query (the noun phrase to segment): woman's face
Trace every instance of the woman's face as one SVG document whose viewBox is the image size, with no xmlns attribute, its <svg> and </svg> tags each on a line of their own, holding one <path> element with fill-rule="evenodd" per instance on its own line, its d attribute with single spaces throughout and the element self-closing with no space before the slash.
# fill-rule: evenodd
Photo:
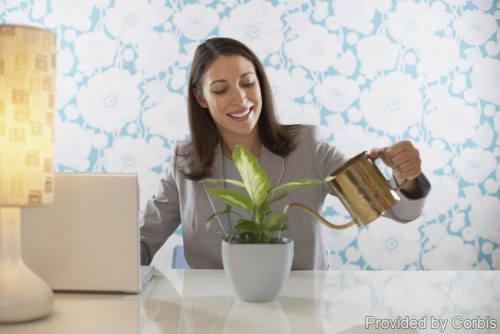
<svg viewBox="0 0 500 334">
<path fill-rule="evenodd" d="M 221 56 L 217 57 L 209 66 L 201 82 L 202 96 L 195 92 L 194 94 L 201 107 L 208 109 L 223 139 L 228 140 L 234 139 L 251 134 L 256 129 L 256 125 L 261 112 L 262 104 L 261 90 L 257 76 L 253 64 L 245 58 L 240 56 Z"/>
</svg>

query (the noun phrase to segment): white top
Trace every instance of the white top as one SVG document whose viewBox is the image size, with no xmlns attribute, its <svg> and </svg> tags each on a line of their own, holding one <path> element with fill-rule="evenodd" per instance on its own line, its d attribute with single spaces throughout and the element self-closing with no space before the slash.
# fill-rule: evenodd
<svg viewBox="0 0 500 334">
<path fill-rule="evenodd" d="M 239 181 L 242 181 L 242 179 L 237 168 L 236 167 L 235 163 L 231 160 L 224 156 L 223 157 L 223 171 L 224 179 L 231 179 Z M 229 224 L 233 227 L 237 224 L 238 219 L 241 217 L 234 213 L 228 213 Z M 242 216 L 248 219 L 249 217 L 248 213 L 242 209 L 236 206 L 232 206 L 232 210 L 236 212 Z M 224 183 L 225 188 L 231 189 L 246 193 L 244 189 L 228 183 Z"/>
</svg>

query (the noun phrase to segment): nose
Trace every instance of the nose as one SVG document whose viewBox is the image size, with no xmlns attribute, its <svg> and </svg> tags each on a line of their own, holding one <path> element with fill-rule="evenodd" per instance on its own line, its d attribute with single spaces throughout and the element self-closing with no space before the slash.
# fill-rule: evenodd
<svg viewBox="0 0 500 334">
<path fill-rule="evenodd" d="M 239 106 L 241 106 L 245 104 L 247 100 L 247 98 L 245 90 L 241 88 L 236 88 L 233 93 L 232 99 L 233 103 Z"/>
</svg>

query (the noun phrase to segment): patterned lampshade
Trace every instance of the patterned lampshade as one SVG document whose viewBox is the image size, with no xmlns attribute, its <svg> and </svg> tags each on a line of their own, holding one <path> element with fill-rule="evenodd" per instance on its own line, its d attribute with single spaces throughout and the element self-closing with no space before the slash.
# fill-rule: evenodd
<svg viewBox="0 0 500 334">
<path fill-rule="evenodd" d="M 0 27 L 0 206 L 26 206 L 52 203 L 54 194 L 53 173 L 54 112 L 55 108 L 54 96 L 55 78 L 56 36 L 53 32 L 30 27 L 5 25 Z"/>
</svg>

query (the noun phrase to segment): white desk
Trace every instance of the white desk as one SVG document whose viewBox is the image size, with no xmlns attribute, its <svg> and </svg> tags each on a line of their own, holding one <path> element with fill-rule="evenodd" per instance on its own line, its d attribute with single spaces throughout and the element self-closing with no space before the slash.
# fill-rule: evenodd
<svg viewBox="0 0 500 334">
<path fill-rule="evenodd" d="M 278 334 L 295 333 L 304 334 L 327 333 L 386 333 L 381 329 L 391 326 L 387 319 L 400 319 L 392 333 L 438 333 L 437 324 L 447 321 L 444 333 L 500 333 L 500 272 L 369 272 L 365 271 L 347 272 L 326 271 L 322 272 L 306 271 L 292 272 L 279 299 L 269 303 L 247 303 L 236 300 L 222 270 L 170 270 L 165 272 L 157 272 L 141 295 L 83 294 L 56 294 L 54 309 L 49 317 L 33 322 L 11 325 L 0 325 L 0 334 L 42 334 L 101 333 L 106 334 L 195 333 Z M 365 323 L 370 320 L 378 322 L 379 328 L 365 329 Z M 410 320 L 414 328 L 406 331 L 400 330 L 409 326 Z"/>
</svg>

